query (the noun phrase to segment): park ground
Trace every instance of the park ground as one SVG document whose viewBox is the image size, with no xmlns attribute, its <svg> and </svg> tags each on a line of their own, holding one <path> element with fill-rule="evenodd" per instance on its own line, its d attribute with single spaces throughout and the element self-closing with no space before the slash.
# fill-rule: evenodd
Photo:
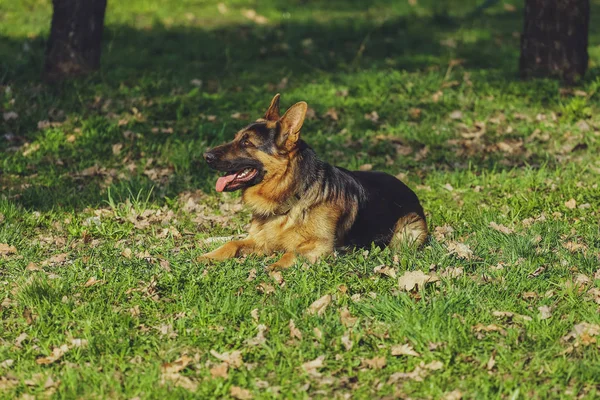
<svg viewBox="0 0 600 400">
<path fill-rule="evenodd" d="M 184 0 L 108 2 L 101 71 L 92 76 L 51 86 L 40 83 L 44 45 L 49 29 L 51 6 L 48 0 L 0 1 L 0 398 L 122 399 L 183 398 L 333 398 L 496 399 L 598 398 L 600 394 L 600 116 L 600 3 L 592 0 L 589 73 L 577 87 L 564 87 L 555 80 L 521 81 L 518 76 L 519 33 L 522 28 L 522 1 L 506 0 L 469 19 L 477 1 L 239 0 L 229 2 Z M 347 168 L 383 170 L 400 177 L 421 196 L 432 237 L 422 250 L 396 253 L 374 249 L 341 254 L 310 265 L 301 262 L 280 274 L 268 274 L 263 267 L 272 260 L 256 257 L 205 266 L 196 257 L 219 245 L 220 238 L 242 235 L 250 217 L 235 194 L 215 193 L 216 174 L 205 167 L 201 155 L 206 148 L 231 138 L 235 131 L 263 113 L 274 93 L 282 92 L 282 108 L 304 99 L 311 106 L 302 136 L 325 160 Z"/>
</svg>

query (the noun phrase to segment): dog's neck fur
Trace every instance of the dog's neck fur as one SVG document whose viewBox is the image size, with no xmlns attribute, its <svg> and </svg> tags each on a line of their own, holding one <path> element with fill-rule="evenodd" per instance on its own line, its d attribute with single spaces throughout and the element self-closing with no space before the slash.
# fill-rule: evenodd
<svg viewBox="0 0 600 400">
<path fill-rule="evenodd" d="M 293 207 L 301 205 L 310 193 L 310 188 L 322 175 L 319 166 L 326 164 L 319 160 L 313 150 L 304 141 L 299 141 L 297 147 L 288 154 L 287 169 L 263 183 L 253 186 L 244 190 L 243 197 L 244 202 L 248 205 L 256 217 L 267 217 L 288 214 Z"/>
</svg>

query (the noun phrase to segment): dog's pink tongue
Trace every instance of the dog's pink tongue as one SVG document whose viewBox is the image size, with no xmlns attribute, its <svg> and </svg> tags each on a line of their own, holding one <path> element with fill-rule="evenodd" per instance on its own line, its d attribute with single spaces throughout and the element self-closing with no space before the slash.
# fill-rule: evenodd
<svg viewBox="0 0 600 400">
<path fill-rule="evenodd" d="M 220 177 L 219 177 L 216 183 L 216 188 L 217 192 L 222 192 L 228 184 L 234 180 L 236 176 L 236 174 L 232 174 Z"/>
</svg>

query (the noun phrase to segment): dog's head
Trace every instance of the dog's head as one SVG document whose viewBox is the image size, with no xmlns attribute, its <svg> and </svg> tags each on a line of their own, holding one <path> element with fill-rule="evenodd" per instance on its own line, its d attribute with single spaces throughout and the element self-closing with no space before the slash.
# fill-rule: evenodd
<svg viewBox="0 0 600 400">
<path fill-rule="evenodd" d="M 304 101 L 297 103 L 288 109 L 284 115 L 280 117 L 279 108 L 279 93 L 273 99 L 264 117 L 240 130 L 232 141 L 209 150 L 203 155 L 210 168 L 226 173 L 217 180 L 216 187 L 217 192 L 244 189 L 258 184 L 284 170 L 289 160 L 289 155 L 294 152 L 298 144 L 301 129 L 307 109 L 307 105 Z"/>
</svg>

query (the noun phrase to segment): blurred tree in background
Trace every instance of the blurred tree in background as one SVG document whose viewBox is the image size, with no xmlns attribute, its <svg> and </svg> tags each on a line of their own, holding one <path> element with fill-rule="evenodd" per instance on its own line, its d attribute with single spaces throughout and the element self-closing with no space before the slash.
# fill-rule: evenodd
<svg viewBox="0 0 600 400">
<path fill-rule="evenodd" d="M 98 69 L 100 65 L 101 43 L 104 26 L 104 19 L 107 0 L 53 0 L 53 13 L 50 36 L 47 44 L 45 65 L 43 74 L 46 81 L 54 81 L 69 77 L 83 74 Z"/>
<path fill-rule="evenodd" d="M 585 74 L 588 63 L 588 32 L 590 12 L 589 0 L 526 0 L 525 5 L 524 28 L 521 40 L 520 72 L 523 77 L 546 76 L 560 77 L 569 83 L 575 83 Z"/>
</svg>

